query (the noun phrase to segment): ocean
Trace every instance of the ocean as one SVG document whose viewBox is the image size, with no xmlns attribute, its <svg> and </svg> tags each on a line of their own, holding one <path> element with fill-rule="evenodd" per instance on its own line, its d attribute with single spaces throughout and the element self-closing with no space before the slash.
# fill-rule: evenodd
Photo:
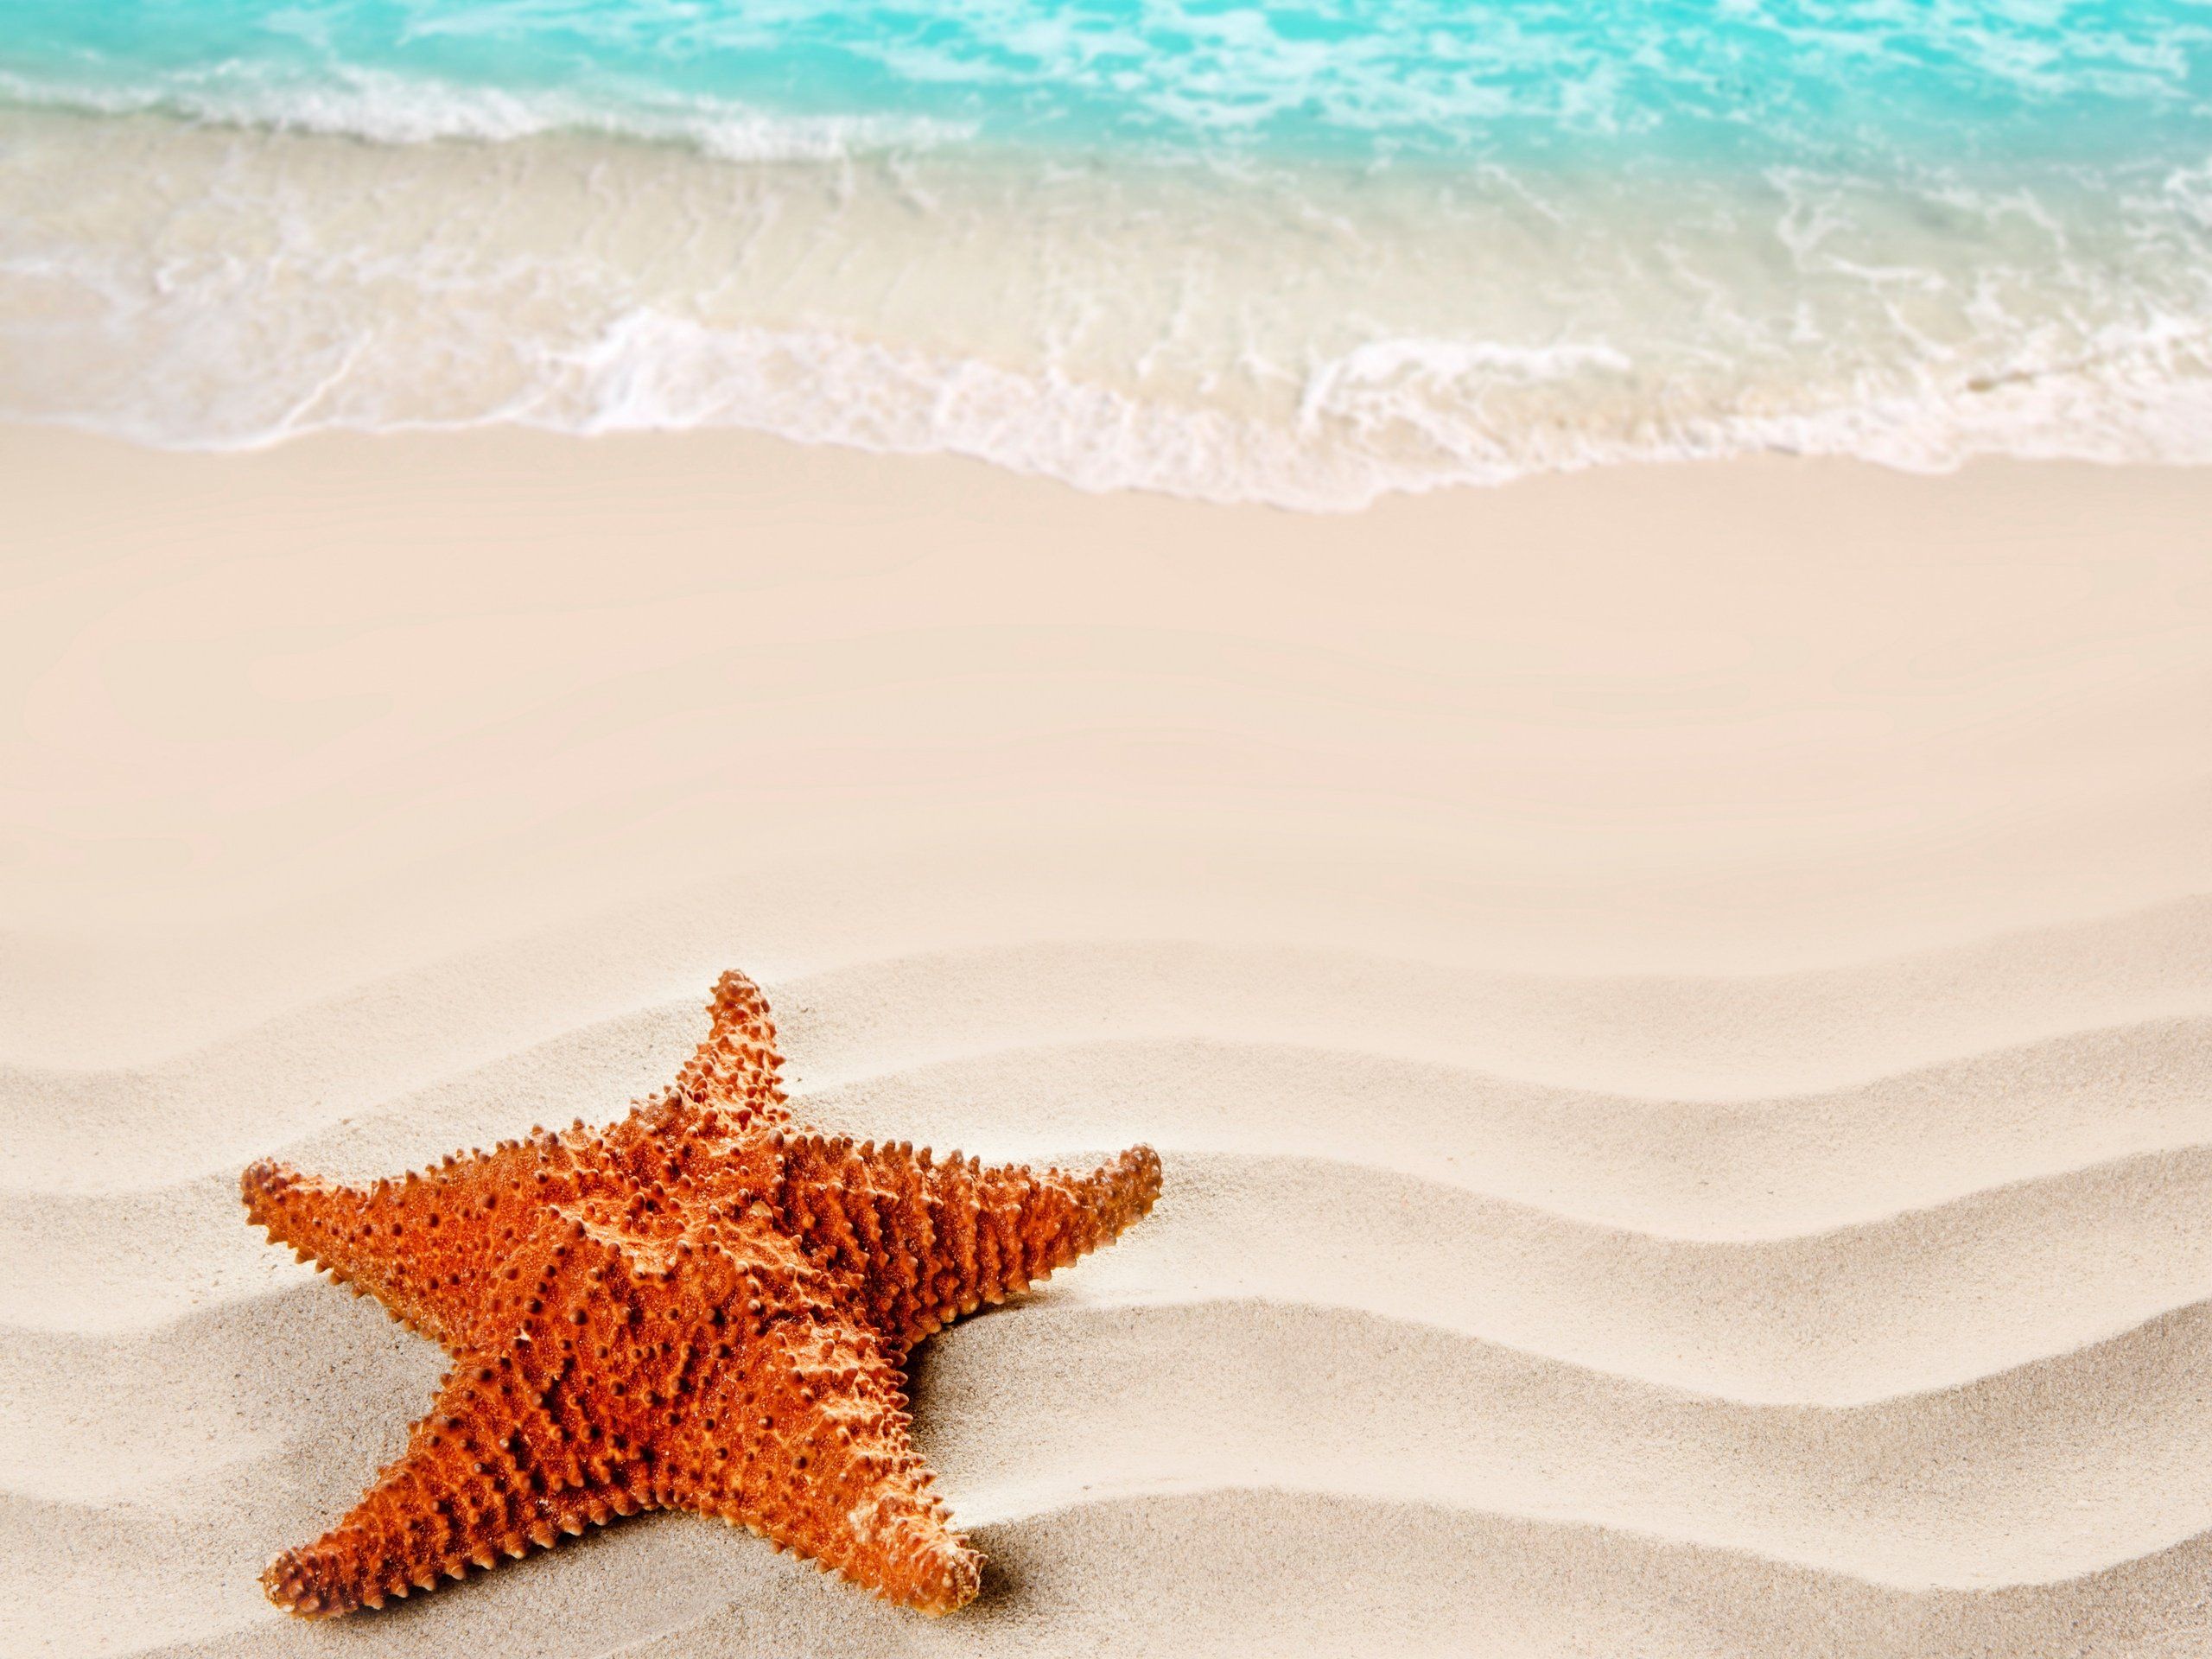
<svg viewBox="0 0 2212 1659">
<path fill-rule="evenodd" d="M 1847 455 L 1935 470 L 1982 453 L 2200 463 L 2212 459 L 2212 6 L 2197 0 L 1329 0 L 1295 5 L 1047 0 L 810 5 L 763 0 L 0 0 L 0 418 L 67 423 L 168 447 L 245 448 L 307 431 L 521 423 L 580 431 L 728 426 L 895 451 L 958 453 L 1074 483 L 1328 511 L 1412 491 L 1611 462 L 1776 452 Z"/>
</svg>

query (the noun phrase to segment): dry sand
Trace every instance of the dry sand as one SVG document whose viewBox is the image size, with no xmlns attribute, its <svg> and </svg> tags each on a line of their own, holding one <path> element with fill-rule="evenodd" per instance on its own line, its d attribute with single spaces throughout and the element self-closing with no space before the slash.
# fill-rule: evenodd
<svg viewBox="0 0 2212 1659">
<path fill-rule="evenodd" d="M 1318 518 L 1077 493 L 957 463 L 805 450 L 729 435 L 573 441 L 513 432 L 309 441 L 249 457 L 162 456 L 67 434 L 0 430 L 0 1649 L 78 1654 L 1465 1652 L 1498 1656 L 2172 1656 L 2212 1650 L 2212 473 L 1988 465 L 1946 480 L 1786 463 L 1599 474 Z M 778 1003 L 801 1113 L 827 1126 L 1002 1154 L 1070 1155 L 1148 1138 L 1168 1171 L 1155 1215 L 1039 1294 L 933 1339 L 916 1365 L 919 1439 L 995 1565 L 982 1602 L 938 1624 L 893 1611 L 709 1522 L 641 1518 L 385 1613 L 308 1627 L 260 1600 L 263 1560 L 321 1530 L 396 1448 L 442 1366 L 435 1351 L 264 1245 L 234 1198 L 251 1156 L 369 1174 L 574 1116 L 605 1119 L 673 1071 L 721 966 L 753 971 Z"/>
</svg>

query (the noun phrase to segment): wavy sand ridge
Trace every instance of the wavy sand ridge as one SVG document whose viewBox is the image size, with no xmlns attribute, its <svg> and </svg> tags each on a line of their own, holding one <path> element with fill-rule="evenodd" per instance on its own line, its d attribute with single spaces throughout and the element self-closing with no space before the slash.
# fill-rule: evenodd
<svg viewBox="0 0 2212 1659">
<path fill-rule="evenodd" d="M 2056 1584 L 2168 1553 L 2212 1529 L 2202 1469 L 2212 1446 L 2212 1416 L 2198 1382 L 2212 1351 L 2212 1316 L 2201 1307 L 2156 1321 L 2113 1343 L 1938 1394 L 1845 1410 L 1745 1406 L 1682 1395 L 1355 1313 L 1226 1302 L 1165 1310 L 1061 1309 L 1048 1303 L 1020 1319 L 995 1315 L 931 1351 L 918 1375 L 918 1405 L 964 1522 L 1001 1533 L 1107 1498 L 1245 1491 L 1305 1492 L 1338 1504 L 1418 1504 L 1457 1515 L 1572 1524 L 1687 1550 L 1755 1558 L 1783 1575 L 1856 1593 L 1871 1586 L 1914 1593 Z M 274 1375 L 234 1403 L 269 1439 L 231 1460 L 105 1502 L 10 1497 L 7 1529 L 49 1575 L 48 1602 L 79 1630 L 139 1642 L 251 1632 L 266 1617 L 228 1569 L 345 1497 L 397 1435 L 332 1452 L 327 1421 L 280 1402 L 299 1380 Z M 360 1320 L 277 1319 L 238 1359 L 249 1376 L 287 1325 L 321 1354 L 341 1341 L 383 1359 L 315 1368 L 315 1402 L 343 1394 L 359 1408 L 400 1414 L 426 1393 L 435 1359 L 374 1341 Z M 429 1605 L 442 1640 L 483 1640 L 546 1604 L 604 1592 L 593 1566 L 620 1544 L 619 1532 L 559 1577 L 561 1558 Z M 703 1610 L 758 1583 L 764 1604 L 785 1596 L 733 1535 L 728 1549 L 679 1539 L 672 1596 Z"/>
<path fill-rule="evenodd" d="M 2197 1223 L 2212 1205 L 2212 1147 L 2158 1153 L 1967 1195 L 1929 1209 L 1790 1238 L 1734 1242 L 1675 1238 L 1589 1224 L 1343 1159 L 1176 1151 L 1169 1148 L 1179 1185 L 1194 1201 L 1157 1221 L 1158 1243 L 1129 1249 L 1058 1294 L 1101 1306 L 1150 1306 L 1230 1297 L 1364 1309 L 1699 1393 L 1759 1402 L 1847 1404 L 1969 1380 L 2063 1346 L 2082 1346 L 2212 1294 L 2212 1234 Z M 230 1185 L 210 1180 L 134 1199 L 29 1198 L 14 1205 L 8 1230 L 50 1270 L 9 1292 L 4 1371 L 47 1367 L 180 1370 L 166 1333 L 261 1304 L 317 1294 L 312 1274 L 238 1237 Z M 114 1465 L 131 1471 L 178 1455 L 167 1424 L 139 1423 L 121 1411 L 101 1421 L 100 1440 L 136 1432 L 144 1443 Z M 44 1437 L 26 1421 L 24 1467 L 36 1469 Z M 204 1264 L 195 1283 L 177 1282 L 177 1261 Z M 1073 1156 L 1042 1144 L 1020 1156 Z"/>
<path fill-rule="evenodd" d="M 741 1536 L 678 1519 L 628 1523 L 341 1633 L 384 1651 L 779 1651 L 1268 1650 L 1278 1624 L 1362 1649 L 1941 1656 L 2045 1650 L 2181 1656 L 2212 1640 L 2202 1584 L 2212 1559 L 2212 906 L 2195 902 L 1891 962 L 1757 980 L 1545 980 L 1282 949 L 1079 942 L 868 961 L 773 982 L 805 1116 L 987 1152 L 1060 1154 L 1141 1134 L 1162 1147 L 1167 1192 L 1145 1229 L 1036 1297 L 937 1338 L 916 1370 L 921 1433 L 957 1511 L 1001 1565 L 973 1617 L 928 1628 L 861 1603 Z M 251 1575 L 274 1548 L 315 1531 L 391 1451 L 442 1368 L 436 1351 L 262 1246 L 235 1210 L 232 1143 L 340 1169 L 388 1169 L 540 1119 L 601 1115 L 665 1075 L 697 1021 L 658 997 L 546 1033 L 512 981 L 486 992 L 521 1039 L 493 1054 L 433 1022 L 413 1052 L 391 1014 L 428 995 L 403 978 L 145 1071 L 67 1078 L 77 1161 L 44 1126 L 57 1073 L 14 1073 L 9 1119 L 24 1133 L 0 1243 L 31 1269 L 0 1286 L 0 1601 L 36 1605 L 54 1651 L 297 1652 L 316 1639 L 262 1604 Z M 285 1096 L 287 1068 L 326 1082 Z"/>
<path fill-rule="evenodd" d="M 2212 1303 L 2164 1315 L 2106 1343 L 1946 1389 L 1847 1408 L 1764 1406 L 1698 1395 L 1360 1311 L 1238 1298 L 1148 1307 L 1098 1306 L 1040 1294 L 1027 1321 L 983 1318 L 967 1340 L 941 1344 L 917 1364 L 917 1401 L 931 1414 L 931 1454 L 978 1525 L 1108 1494 L 1249 1485 L 1345 1492 L 1609 1524 L 1656 1536 L 1718 1545 L 1904 1587 L 2044 1581 L 2093 1571 L 2212 1529 L 2212 1503 L 2198 1470 L 2212 1446 L 2212 1404 L 2197 1383 L 2212 1353 Z M 194 1457 L 133 1455 L 106 1491 L 91 1467 L 75 1493 L 10 1491 L 16 1502 L 84 1517 L 87 1542 L 148 1511 L 189 1522 L 183 1548 L 216 1571 L 226 1550 L 246 1548 L 262 1516 L 232 1513 L 237 1491 L 251 1487 L 278 1508 L 296 1462 L 328 1427 L 267 1356 L 288 1330 L 311 1333 L 318 1353 L 353 1346 L 334 1373 L 340 1385 L 393 1397 L 391 1441 L 437 1359 L 289 1305 L 179 1332 L 175 1348 L 232 1362 L 223 1398 L 178 1409 L 172 1429 L 196 1442 Z M 84 1431 L 129 1400 L 93 1382 L 53 1429 Z M 1159 1405 L 1176 1401 L 1175 1432 L 1161 1433 Z M 221 1424 L 226 1408 L 251 1421 L 247 1433 Z"/>
<path fill-rule="evenodd" d="M 1776 1096 L 1835 1093 L 2004 1048 L 2121 1025 L 2212 1014 L 2212 899 L 2188 899 L 2107 919 L 2054 926 L 1904 957 L 1791 974 L 1739 976 L 1514 975 L 1296 946 L 1109 940 L 1059 942 L 876 958 L 776 982 L 799 1084 L 816 1091 L 935 1062 L 1096 1040 L 1184 1039 L 1282 1045 L 1480 1074 L 1491 1086 L 1714 1100 L 1755 1109 Z M 130 1188 L 230 1170 L 279 1139 L 288 1144 L 462 1072 L 495 1067 L 548 1118 L 605 1112 L 607 1102 L 652 1086 L 688 1045 L 692 995 L 687 988 L 645 1009 L 587 990 L 593 960 L 643 958 L 629 925 L 564 938 L 561 960 L 521 945 L 373 983 L 155 1065 L 107 1071 L 0 1065 L 0 1103 L 18 1135 L 4 1179 L 44 1191 Z M 2053 1071 L 2111 1071 L 2093 1055 Z M 457 1100 L 482 1100 L 481 1083 L 469 1083 Z M 2167 1067 L 2133 1067 L 2153 1086 Z M 547 1006 L 573 1015 L 548 1027 Z M 584 1019 L 572 1010 L 613 1001 Z"/>
</svg>

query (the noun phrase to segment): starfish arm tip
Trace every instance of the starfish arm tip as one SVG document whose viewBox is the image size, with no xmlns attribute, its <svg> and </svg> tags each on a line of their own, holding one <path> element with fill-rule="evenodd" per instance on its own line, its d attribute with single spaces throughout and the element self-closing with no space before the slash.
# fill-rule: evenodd
<svg viewBox="0 0 2212 1659">
<path fill-rule="evenodd" d="M 960 1540 L 944 1560 L 943 1570 L 938 1576 L 936 1593 L 917 1604 L 918 1610 L 933 1618 L 942 1618 L 970 1605 L 980 1592 L 982 1570 L 985 1563 L 983 1556 Z"/>
<path fill-rule="evenodd" d="M 1135 1215 L 1140 1216 L 1148 1211 L 1160 1192 L 1163 1173 L 1161 1160 L 1154 1149 L 1148 1143 L 1140 1143 L 1123 1153 L 1118 1161 L 1122 1170 L 1129 1181 L 1128 1190 L 1135 1204 Z"/>
<path fill-rule="evenodd" d="M 839 1568 L 842 1575 L 866 1585 L 882 1599 L 934 1619 L 957 1612 L 977 1599 L 987 1559 L 963 1535 L 946 1528 L 925 1543 L 915 1544 L 879 1560 L 876 1573 L 856 1575 L 849 1568 Z"/>
<path fill-rule="evenodd" d="M 270 1199 L 289 1185 L 296 1173 L 286 1166 L 272 1159 L 260 1159 L 248 1165 L 241 1173 L 238 1184 L 240 1198 L 252 1219 L 259 1222 Z"/>
<path fill-rule="evenodd" d="M 340 1616 L 353 1610 L 358 1602 L 333 1592 L 333 1586 L 321 1582 L 312 1561 L 300 1550 L 289 1550 L 273 1559 L 259 1577 L 268 1599 L 281 1610 L 296 1617 L 318 1619 Z"/>
</svg>

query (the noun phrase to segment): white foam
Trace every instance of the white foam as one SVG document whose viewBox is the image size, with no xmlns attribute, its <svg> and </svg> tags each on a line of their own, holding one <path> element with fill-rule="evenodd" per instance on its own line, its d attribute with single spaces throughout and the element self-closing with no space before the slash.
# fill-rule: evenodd
<svg viewBox="0 0 2212 1659">
<path fill-rule="evenodd" d="M 525 423 L 587 431 L 732 427 L 888 453 L 957 453 L 1094 492 L 1143 488 L 1217 502 L 1255 501 L 1306 511 L 1353 511 L 1389 493 L 1499 484 L 1534 474 L 1622 463 L 1718 459 L 1761 453 L 1855 456 L 1911 472 L 1942 472 L 1987 454 L 2118 462 L 2212 463 L 2212 378 L 2166 372 L 2179 351 L 2201 354 L 2205 334 L 2180 320 L 2163 319 L 2135 337 L 2112 330 L 2097 360 L 1956 397 L 1929 385 L 1846 406 L 1771 416 L 1717 411 L 1632 435 L 1570 429 L 1512 433 L 1484 421 L 1479 407 L 1452 401 L 1469 378 L 1496 374 L 1520 383 L 1624 375 L 1634 366 L 1624 353 L 1599 344 L 1526 349 L 1482 342 L 1381 342 L 1323 365 L 1310 380 L 1295 426 L 1144 400 L 1107 388 L 823 334 L 718 329 L 642 309 L 622 316 L 569 362 L 581 372 L 574 415 L 542 406 L 520 416 Z M 1402 442 L 1408 428 L 1429 442 L 1418 447 Z"/>
<path fill-rule="evenodd" d="M 1982 454 L 2198 464 L 2212 461 L 2212 291 L 2190 253 L 2207 227 L 2203 178 L 2181 170 L 2109 200 L 1946 178 L 1902 198 L 1874 181 L 1789 172 L 1648 202 L 1627 187 L 1484 173 L 1455 188 L 1447 218 L 1427 184 L 1268 169 L 1085 172 L 936 149 L 869 161 L 830 133 L 734 136 L 677 149 L 535 130 L 556 111 L 492 99 L 377 104 L 390 132 L 448 140 L 362 146 L 304 130 L 315 119 L 357 131 L 359 111 L 290 106 L 294 130 L 0 114 L 0 416 L 88 427 L 166 448 L 251 448 L 308 431 L 520 423 L 579 432 L 730 427 L 889 452 L 953 452 L 1095 491 L 1139 489 L 1312 510 L 1354 509 L 1380 496 L 1608 464 L 1787 451 L 1942 471 Z M 65 180 L 101 179 L 95 210 L 53 214 Z M 454 137 L 528 148 L 520 165 L 487 168 Z M 1705 225 L 1734 223 L 1737 243 L 1681 240 Z"/>
<path fill-rule="evenodd" d="M 777 116 L 735 103 L 639 86 L 598 99 L 556 90 L 524 92 L 386 73 L 341 62 L 321 66 L 311 78 L 273 64 L 230 60 L 143 81 L 106 84 L 29 78 L 0 70 L 0 98 L 28 106 L 106 115 L 165 115 L 207 123 L 347 137 L 388 144 L 429 143 L 450 139 L 502 143 L 561 131 L 591 132 L 661 143 L 683 143 L 730 161 L 815 160 L 951 142 L 970 135 L 966 125 L 914 118 Z"/>
</svg>

